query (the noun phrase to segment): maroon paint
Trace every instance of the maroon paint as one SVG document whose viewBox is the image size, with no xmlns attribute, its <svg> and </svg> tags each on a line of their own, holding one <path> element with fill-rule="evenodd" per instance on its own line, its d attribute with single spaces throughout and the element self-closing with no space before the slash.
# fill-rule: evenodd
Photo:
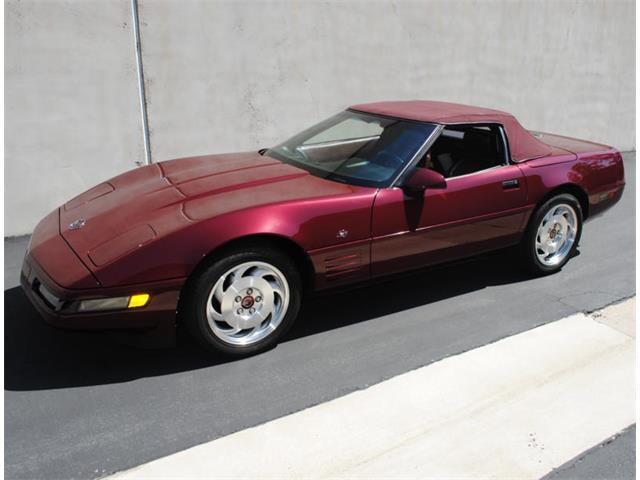
<svg viewBox="0 0 640 480">
<path fill-rule="evenodd" d="M 387 102 L 383 104 L 359 105 L 355 109 L 419 120 L 431 118 L 443 123 L 467 120 L 505 124 L 512 153 L 520 163 L 447 180 L 445 186 L 428 188 L 422 196 L 408 195 L 400 188 L 379 189 L 353 186 L 317 178 L 302 170 L 254 152 L 194 157 L 160 163 L 126 172 L 83 193 L 43 219 L 34 232 L 23 267 L 22 283 L 31 301 L 51 324 L 76 328 L 170 328 L 174 323 L 177 300 L 184 282 L 206 255 L 235 240 L 254 235 L 269 235 L 289 241 L 292 247 L 307 253 L 314 271 L 314 287 L 320 290 L 459 258 L 518 243 L 532 211 L 554 188 L 569 185 L 586 196 L 589 216 L 600 213 L 618 201 L 624 188 L 624 174 L 620 152 L 610 147 L 554 135 L 525 132 L 510 114 L 437 102 Z M 33 289 L 34 277 L 48 286 L 53 293 L 69 301 L 150 292 L 150 304 L 138 310 L 97 314 L 55 314 Z M 68 226 L 78 219 L 86 219 L 85 227 L 73 231 Z M 501 182 L 518 179 L 517 187 L 505 190 Z"/>
<path fill-rule="evenodd" d="M 523 222 L 526 203 L 526 187 L 521 170 L 516 164 L 490 171 L 450 179 L 444 188 L 427 189 L 424 196 L 418 199 L 407 197 L 401 188 L 381 190 L 377 197 L 373 211 L 372 275 L 378 276 L 410 269 L 413 265 L 427 265 L 443 262 L 508 245 L 517 241 Z M 502 181 L 519 179 L 520 187 L 510 190 L 503 190 Z"/>
<path fill-rule="evenodd" d="M 438 101 L 414 101 L 397 101 L 372 103 L 352 106 L 351 109 L 364 112 L 420 121 L 444 124 L 499 123 L 503 125 L 508 137 L 513 161 L 518 162 L 549 155 L 550 147 L 538 139 L 528 131 L 524 129 L 512 115 L 505 112 L 484 108 Z"/>
</svg>

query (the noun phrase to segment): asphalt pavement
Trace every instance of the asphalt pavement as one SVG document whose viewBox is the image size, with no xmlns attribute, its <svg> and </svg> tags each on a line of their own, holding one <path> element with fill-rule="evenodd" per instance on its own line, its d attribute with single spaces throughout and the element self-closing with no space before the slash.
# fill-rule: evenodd
<svg viewBox="0 0 640 480">
<path fill-rule="evenodd" d="M 635 479 L 635 448 L 636 426 L 634 425 L 566 463 L 543 478 L 543 480 L 573 480 L 577 479 L 586 480 L 620 479 Z"/>
<path fill-rule="evenodd" d="M 627 185 L 622 201 L 606 214 L 585 225 L 579 253 L 556 275 L 535 279 L 522 272 L 510 251 L 499 252 L 457 265 L 433 269 L 399 279 L 307 301 L 296 325 L 278 348 L 248 359 L 227 362 L 208 358 L 183 336 L 175 350 L 142 350 L 121 345 L 104 334 L 59 331 L 44 325 L 16 284 L 26 239 L 5 240 L 5 389 L 5 478 L 97 478 L 304 409 L 431 363 L 578 312 L 589 312 L 635 295 L 635 153 L 624 154 Z M 635 442 L 620 443 L 622 436 L 608 444 L 609 452 L 635 452 Z M 634 478 L 628 461 L 614 478 Z M 601 450 L 586 452 L 585 460 Z"/>
</svg>

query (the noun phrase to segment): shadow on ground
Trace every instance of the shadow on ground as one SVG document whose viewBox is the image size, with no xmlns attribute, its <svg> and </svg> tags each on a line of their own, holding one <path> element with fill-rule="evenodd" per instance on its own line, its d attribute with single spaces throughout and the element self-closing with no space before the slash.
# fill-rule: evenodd
<svg viewBox="0 0 640 480">
<path fill-rule="evenodd" d="M 199 349 L 183 332 L 178 331 L 178 347 L 174 349 L 156 350 L 145 350 L 120 344 L 112 337 L 104 333 L 90 333 L 59 330 L 45 325 L 18 286 L 5 292 L 5 389 L 19 391 L 64 388 L 124 382 L 139 378 L 162 375 L 208 367 L 229 361 L 212 357 Z M 508 284 L 531 278 L 519 268 L 513 253 L 500 252 L 467 262 L 429 270 L 357 289 L 320 296 L 306 301 L 296 324 L 283 342 L 350 325 L 457 296 L 489 286 Z"/>
</svg>

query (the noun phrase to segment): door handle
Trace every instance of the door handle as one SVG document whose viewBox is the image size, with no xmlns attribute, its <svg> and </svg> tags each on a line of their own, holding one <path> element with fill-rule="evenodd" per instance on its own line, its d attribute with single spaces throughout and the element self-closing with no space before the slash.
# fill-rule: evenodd
<svg viewBox="0 0 640 480">
<path fill-rule="evenodd" d="M 504 190 L 513 189 L 519 188 L 519 180 L 517 179 L 509 179 L 511 180 L 506 180 L 502 182 L 502 187 Z"/>
</svg>

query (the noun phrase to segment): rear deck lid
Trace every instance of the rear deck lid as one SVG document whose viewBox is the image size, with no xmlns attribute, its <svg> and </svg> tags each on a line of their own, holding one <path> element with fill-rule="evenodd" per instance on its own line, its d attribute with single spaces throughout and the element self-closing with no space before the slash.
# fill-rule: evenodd
<svg viewBox="0 0 640 480">
<path fill-rule="evenodd" d="M 597 152 L 611 150 L 613 147 L 581 139 L 541 132 L 531 131 L 532 134 L 541 141 L 550 146 L 557 148 L 576 154 L 591 152 Z"/>
</svg>

